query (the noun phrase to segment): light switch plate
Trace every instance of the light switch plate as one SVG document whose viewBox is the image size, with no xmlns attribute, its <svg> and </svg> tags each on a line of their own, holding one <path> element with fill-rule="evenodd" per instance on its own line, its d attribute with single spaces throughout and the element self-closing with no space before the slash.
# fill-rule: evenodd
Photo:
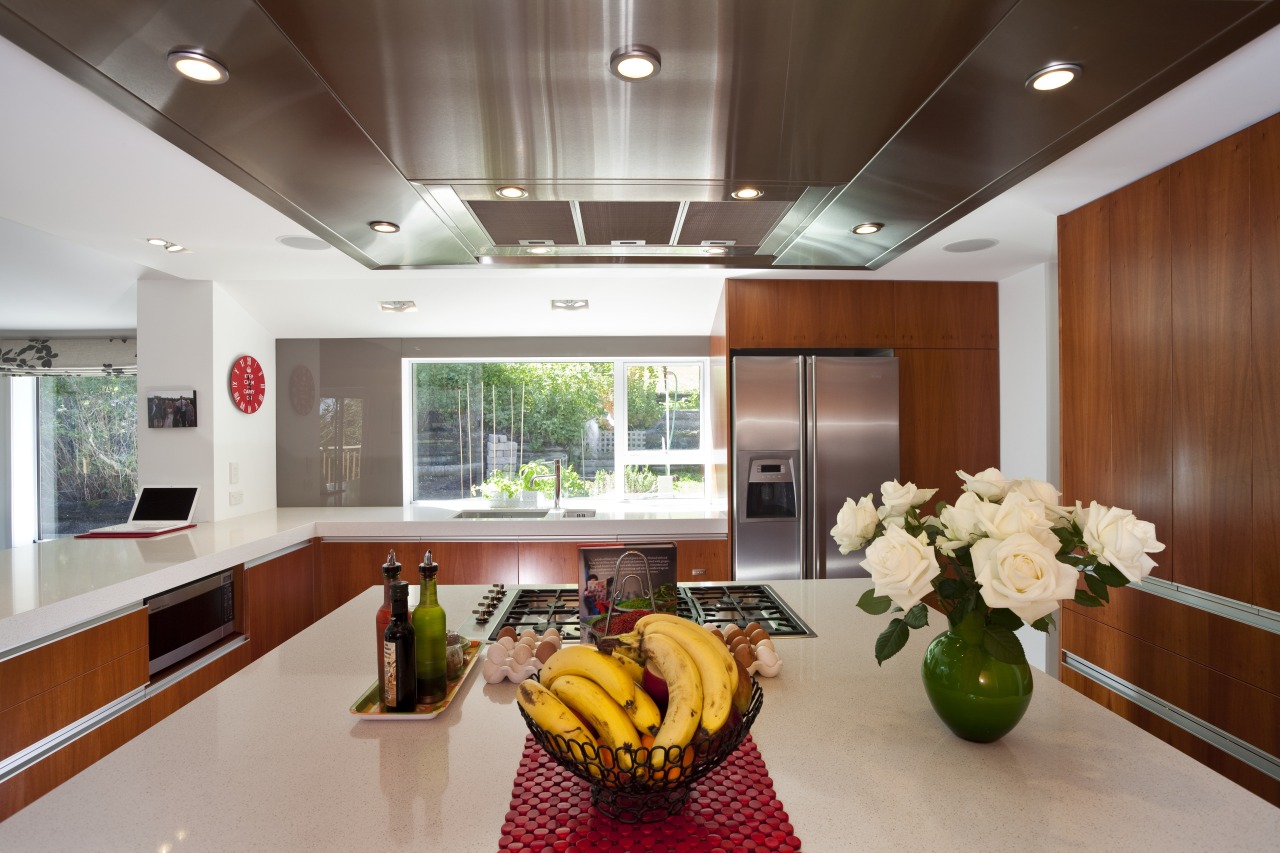
<svg viewBox="0 0 1280 853">
<path fill-rule="evenodd" d="M 239 483 L 239 466 L 238 462 L 231 462 L 229 465 L 229 484 L 234 485 Z"/>
</svg>

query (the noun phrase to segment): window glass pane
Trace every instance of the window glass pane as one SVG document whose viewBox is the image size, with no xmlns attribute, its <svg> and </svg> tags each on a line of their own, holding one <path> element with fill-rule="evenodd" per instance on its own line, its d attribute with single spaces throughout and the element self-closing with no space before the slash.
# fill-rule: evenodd
<svg viewBox="0 0 1280 853">
<path fill-rule="evenodd" d="M 137 404 L 136 377 L 130 376 L 53 376 L 38 379 L 38 481 L 40 538 L 74 534 L 127 520 L 137 490 L 136 409 Z"/>
<path fill-rule="evenodd" d="M 613 362 L 525 362 L 447 363 L 425 362 L 413 366 L 414 500 L 462 499 L 478 495 L 516 500 L 529 490 L 552 494 L 554 479 L 533 479 L 553 472 L 555 458 L 562 462 L 562 495 L 569 497 L 596 494 L 595 474 L 612 471 L 614 463 L 613 418 Z"/>
<path fill-rule="evenodd" d="M 627 371 L 628 450 L 696 450 L 700 448 L 702 365 L 695 363 L 673 363 L 652 365 L 629 365 Z"/>
<path fill-rule="evenodd" d="M 624 467 L 624 496 L 633 499 L 701 499 L 705 496 L 704 485 L 704 467 L 700 465 L 629 465 Z"/>
</svg>

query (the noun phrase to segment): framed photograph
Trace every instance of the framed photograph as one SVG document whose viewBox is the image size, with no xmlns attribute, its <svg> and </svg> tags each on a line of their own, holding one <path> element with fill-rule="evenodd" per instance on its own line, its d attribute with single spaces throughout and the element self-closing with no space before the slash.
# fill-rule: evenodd
<svg viewBox="0 0 1280 853">
<path fill-rule="evenodd" d="M 193 388 L 153 388 L 147 390 L 147 420 L 149 428 L 176 428 L 197 426 L 196 394 Z"/>
</svg>

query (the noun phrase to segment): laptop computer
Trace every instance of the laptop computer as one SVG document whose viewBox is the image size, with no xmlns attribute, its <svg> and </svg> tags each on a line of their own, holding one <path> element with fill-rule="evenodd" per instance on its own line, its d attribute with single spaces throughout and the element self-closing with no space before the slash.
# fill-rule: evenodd
<svg viewBox="0 0 1280 853">
<path fill-rule="evenodd" d="M 127 522 L 91 530 L 89 534 L 124 535 L 154 535 L 190 526 L 199 491 L 198 486 L 144 486 L 139 491 Z"/>
</svg>

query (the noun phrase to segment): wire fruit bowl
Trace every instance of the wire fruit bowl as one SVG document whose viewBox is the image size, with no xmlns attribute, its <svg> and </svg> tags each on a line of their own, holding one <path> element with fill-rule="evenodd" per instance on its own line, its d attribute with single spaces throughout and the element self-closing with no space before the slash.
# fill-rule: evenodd
<svg viewBox="0 0 1280 853">
<path fill-rule="evenodd" d="M 725 761 L 745 739 L 762 707 L 764 691 L 753 677 L 751 696 L 747 711 L 739 717 L 735 716 L 715 735 L 685 747 L 622 749 L 616 750 L 603 745 L 596 747 L 546 732 L 518 705 L 520 712 L 536 742 L 560 765 L 590 785 L 593 803 L 604 814 L 623 823 L 643 823 L 661 821 L 680 812 L 696 783 Z"/>
</svg>

